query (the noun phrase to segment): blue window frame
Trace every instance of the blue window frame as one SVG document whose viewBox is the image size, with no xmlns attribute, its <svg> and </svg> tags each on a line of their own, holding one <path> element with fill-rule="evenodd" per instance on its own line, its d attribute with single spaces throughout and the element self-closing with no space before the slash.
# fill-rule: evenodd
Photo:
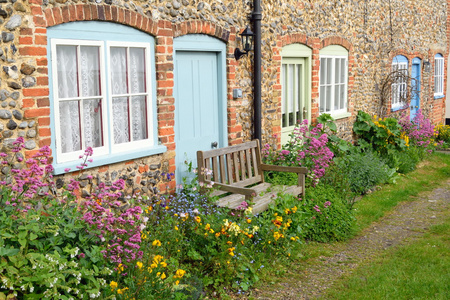
<svg viewBox="0 0 450 300">
<path fill-rule="evenodd" d="M 156 95 L 155 82 L 154 38 L 140 31 L 120 24 L 91 21 L 61 24 L 48 29 L 49 74 L 52 142 L 51 146 L 53 150 L 55 174 L 63 173 L 66 168 L 72 169 L 80 162 L 79 157 L 88 146 L 94 149 L 93 163 L 89 166 L 99 166 L 164 152 L 167 148 L 157 143 Z"/>
</svg>

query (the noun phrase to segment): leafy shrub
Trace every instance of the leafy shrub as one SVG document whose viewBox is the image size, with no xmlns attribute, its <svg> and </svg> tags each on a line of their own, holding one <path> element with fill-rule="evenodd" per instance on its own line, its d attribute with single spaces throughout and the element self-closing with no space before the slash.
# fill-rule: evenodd
<svg viewBox="0 0 450 300">
<path fill-rule="evenodd" d="M 279 195 L 275 202 L 269 206 L 269 210 L 263 213 L 259 218 L 268 219 L 277 226 L 275 235 L 281 234 L 284 239 L 295 241 L 309 240 L 323 242 L 342 240 L 346 239 L 352 234 L 355 222 L 352 212 L 346 202 L 333 187 L 328 186 L 321 182 L 314 187 L 307 189 L 305 199 L 298 198 L 291 195 Z M 289 245 L 284 245 L 284 249 L 289 250 Z M 266 230 L 271 226 L 261 226 Z"/>
<path fill-rule="evenodd" d="M 438 133 L 436 140 L 442 143 L 444 148 L 446 148 L 450 147 L 450 127 L 449 125 L 445 125 L 441 124 L 436 127 L 436 130 Z"/>
<path fill-rule="evenodd" d="M 373 151 L 369 149 L 362 151 L 358 148 L 353 149 L 347 156 L 336 159 L 336 163 L 339 168 L 339 172 L 346 174 L 352 191 L 358 194 L 364 194 L 377 185 L 389 182 L 390 178 L 395 174 L 395 169 L 389 168 L 383 160 Z"/>
<path fill-rule="evenodd" d="M 402 127 L 395 118 L 386 118 L 382 119 L 375 116 L 372 118 L 369 114 L 362 111 L 358 111 L 357 118 L 353 126 L 353 130 L 358 137 L 359 137 L 358 144 L 365 146 L 367 144 L 372 146 L 374 150 L 384 156 L 388 155 L 393 151 L 403 151 L 408 145 L 408 136 L 402 131 Z"/>
<path fill-rule="evenodd" d="M 80 299 L 97 298 L 107 299 L 103 292 L 113 271 L 102 253 L 103 247 L 99 238 L 86 231 L 86 225 L 82 218 L 82 213 L 77 207 L 74 196 L 69 192 L 56 196 L 50 191 L 53 186 L 51 173 L 52 167 L 48 162 L 49 148 L 44 146 L 33 158 L 26 161 L 26 165 L 19 168 L 23 158 L 19 151 L 23 148 L 23 138 L 18 138 L 10 155 L 0 154 L 3 158 L 2 165 L 11 171 L 2 183 L 0 203 L 0 272 L 1 281 L 0 296 L 5 293 L 12 294 L 19 298 L 36 299 L 63 299 L 76 298 Z"/>
<path fill-rule="evenodd" d="M 309 222 L 305 224 L 304 237 L 309 240 L 322 242 L 335 241 L 341 241 L 347 239 L 354 233 L 355 223 L 355 219 L 346 201 L 341 198 L 339 194 L 334 188 L 321 183 L 314 188 L 307 190 L 306 197 L 302 202 L 299 209 L 304 212 Z"/>
</svg>

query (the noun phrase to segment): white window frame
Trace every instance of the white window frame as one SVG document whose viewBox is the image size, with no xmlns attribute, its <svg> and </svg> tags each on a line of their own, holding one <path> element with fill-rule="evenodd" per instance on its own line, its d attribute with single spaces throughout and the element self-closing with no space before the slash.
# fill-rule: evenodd
<svg viewBox="0 0 450 300">
<path fill-rule="evenodd" d="M 59 118 L 60 114 L 59 108 L 57 68 L 57 45 L 94 45 L 101 48 L 99 58 L 101 96 L 92 97 L 102 101 L 102 112 L 101 119 L 103 146 L 94 148 L 93 162 L 89 163 L 88 167 L 96 167 L 164 153 L 168 148 L 158 142 L 158 136 L 156 106 L 155 53 L 154 55 L 155 40 L 152 36 L 127 26 L 114 23 L 94 21 L 86 21 L 82 22 L 71 22 L 51 27 L 47 30 L 48 40 L 47 47 L 48 57 L 50 100 L 50 112 L 51 146 L 54 158 L 54 174 L 66 173 L 67 168 L 74 172 L 80 163 L 79 157 L 84 154 L 85 146 L 80 150 L 62 154 L 61 137 L 64 132 Z M 144 48 L 145 58 L 145 82 L 146 86 L 145 93 L 140 95 L 145 95 L 146 99 L 147 134 L 145 139 L 114 145 L 114 137 L 111 85 L 109 65 L 110 61 L 109 52 L 112 46 Z M 60 99 L 64 101 L 69 99 Z"/>
<path fill-rule="evenodd" d="M 104 70 L 104 44 L 100 41 L 80 40 L 58 39 L 51 39 L 51 50 L 53 54 L 52 65 L 54 76 L 52 76 L 54 89 L 53 89 L 55 136 L 60 137 L 63 133 L 61 129 L 60 116 L 60 103 L 66 101 L 80 101 L 81 105 L 82 105 L 84 99 L 94 98 L 97 99 L 101 99 L 103 106 L 108 101 L 104 92 L 105 90 L 105 78 L 103 70 Z M 101 96 L 85 97 L 80 95 L 74 98 L 69 98 L 63 99 L 59 97 L 59 92 L 57 87 L 59 86 L 57 72 L 57 46 L 61 45 L 76 46 L 77 48 L 77 54 L 79 54 L 79 49 L 83 46 L 95 46 L 99 47 L 100 77 L 100 89 L 102 92 Z M 62 152 L 61 138 L 56 138 L 56 159 L 57 163 L 72 161 L 83 155 L 86 145 L 82 145 L 81 150 L 65 153 Z M 104 133 L 104 129 L 107 128 L 106 119 L 106 110 L 102 108 L 103 146 L 95 148 L 95 156 L 99 156 L 108 154 L 109 135 Z M 81 122 L 80 129 L 82 136 L 82 142 L 84 139 L 83 122 Z M 78 74 L 78 81 L 81 82 L 81 71 Z M 78 69 L 80 69 L 80 62 L 78 59 Z"/>
<path fill-rule="evenodd" d="M 132 95 L 141 95 L 146 96 L 147 102 L 146 108 L 147 122 L 147 138 L 142 140 L 135 141 L 131 141 L 127 143 L 115 144 L 114 141 L 113 134 L 111 131 L 111 147 L 113 153 L 126 152 L 138 148 L 147 146 L 149 142 L 153 140 L 153 132 L 151 129 L 151 119 L 153 114 L 152 107 L 150 104 L 152 87 L 151 82 L 151 74 L 149 68 L 150 63 L 145 63 L 145 72 L 146 76 L 145 80 L 146 88 L 146 92 Z M 148 43 L 130 42 L 125 43 L 121 42 L 107 42 L 106 45 L 107 49 L 107 53 L 110 53 L 110 49 L 113 47 L 127 48 L 127 55 L 129 55 L 129 48 L 145 48 L 145 60 L 149 62 L 150 54 L 150 48 Z M 108 99 L 109 107 L 112 107 L 112 99 L 111 76 L 108 76 L 109 80 L 108 89 Z M 109 108 L 109 128 L 113 129 L 113 110 Z M 110 66 L 110 55 L 107 55 L 107 65 Z M 130 96 L 132 92 L 130 92 L 124 96 Z M 130 133 L 130 139 L 132 139 L 132 135 Z"/>
<path fill-rule="evenodd" d="M 322 54 L 319 56 L 321 64 L 320 63 L 320 68 L 323 68 L 322 59 L 331 59 L 331 82 L 326 84 L 324 76 L 320 76 L 323 69 L 319 69 L 319 114 L 326 113 L 335 116 L 344 115 L 348 110 L 348 55 L 336 55 Z M 344 73 L 344 82 L 336 82 L 337 80 L 335 75 L 336 63 L 336 59 L 344 59 L 345 66 Z M 344 85 L 343 103 L 343 107 L 335 109 L 337 98 L 336 100 L 335 90 L 337 85 Z M 322 87 L 326 87 L 329 86 L 331 91 L 330 96 L 331 101 L 330 105 L 331 109 L 327 110 L 326 107 L 322 107 L 321 104 L 327 100 L 322 98 L 327 96 L 323 93 L 321 93 Z M 328 75 L 326 73 L 325 77 Z"/>
<path fill-rule="evenodd" d="M 392 109 L 400 109 L 405 105 L 399 99 L 406 99 L 407 93 L 408 82 L 405 76 L 401 81 L 397 82 L 393 82 L 391 86 L 392 91 L 391 106 Z M 408 74 L 409 70 L 408 61 L 399 60 L 396 56 L 392 62 L 392 71 L 398 70 L 402 70 Z"/>
<path fill-rule="evenodd" d="M 443 97 L 444 95 L 444 57 L 440 54 L 436 54 L 435 57 L 435 61 L 434 82 L 434 97 L 436 98 Z"/>
</svg>

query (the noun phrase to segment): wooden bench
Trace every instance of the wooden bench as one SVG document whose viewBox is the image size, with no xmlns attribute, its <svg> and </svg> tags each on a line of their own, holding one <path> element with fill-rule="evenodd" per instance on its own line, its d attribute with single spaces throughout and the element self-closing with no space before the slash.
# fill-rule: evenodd
<svg viewBox="0 0 450 300">
<path fill-rule="evenodd" d="M 227 207 L 234 209 L 238 208 L 244 200 L 253 203 L 253 213 L 257 214 L 267 209 L 268 205 L 276 196 L 278 192 L 288 193 L 296 196 L 300 194 L 304 197 L 305 193 L 305 175 L 307 172 L 307 168 L 301 167 L 291 167 L 263 164 L 261 160 L 260 146 L 258 140 L 254 140 L 242 144 L 216 149 L 205 151 L 197 151 L 197 157 L 199 182 L 203 182 L 207 184 L 213 183 L 214 187 L 219 188 L 212 195 L 222 195 L 218 202 L 218 206 Z M 264 171 L 271 171 L 292 172 L 298 174 L 298 184 L 294 186 L 274 186 L 264 181 Z M 204 172 L 204 170 L 209 170 L 209 172 Z"/>
</svg>

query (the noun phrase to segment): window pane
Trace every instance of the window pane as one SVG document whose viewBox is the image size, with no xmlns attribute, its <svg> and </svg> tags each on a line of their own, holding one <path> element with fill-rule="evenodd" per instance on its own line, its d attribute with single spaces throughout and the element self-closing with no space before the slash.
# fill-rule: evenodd
<svg viewBox="0 0 450 300">
<path fill-rule="evenodd" d="M 101 94 L 100 89 L 100 76 L 99 53 L 99 47 L 89 47 L 84 46 L 80 47 L 81 85 L 81 96 L 98 96 Z"/>
<path fill-rule="evenodd" d="M 77 47 L 75 46 L 57 45 L 57 67 L 58 89 L 58 94 L 59 98 L 72 98 L 78 96 L 78 81 L 77 58 Z"/>
<path fill-rule="evenodd" d="M 131 93 L 141 93 L 146 92 L 146 88 L 145 81 L 146 80 L 145 67 L 146 62 L 145 59 L 145 53 L 143 48 L 130 48 L 130 71 Z"/>
<path fill-rule="evenodd" d="M 294 93 L 294 79 L 293 81 L 294 73 L 294 66 L 293 64 L 289 64 L 288 67 L 288 108 L 288 113 L 293 112 Z"/>
<path fill-rule="evenodd" d="M 117 144 L 128 142 L 130 141 L 129 136 L 129 116 L 128 97 L 121 97 L 119 98 L 113 98 L 113 123 L 114 143 Z"/>
<path fill-rule="evenodd" d="M 63 101 L 65 102 L 60 102 L 59 107 L 60 133 L 61 131 L 61 147 L 62 153 L 72 152 L 74 151 L 81 150 L 81 139 L 80 120 L 79 105 L 79 101 Z"/>
<path fill-rule="evenodd" d="M 346 83 L 346 79 L 345 81 L 347 69 L 346 63 L 346 59 L 344 58 L 343 58 L 342 57 L 341 62 L 340 79 L 340 83 Z"/>
<path fill-rule="evenodd" d="M 286 64 L 282 64 L 281 77 L 282 90 L 281 101 L 282 113 L 283 115 L 286 111 L 286 102 L 285 104 L 286 90 L 287 84 L 285 80 L 286 80 L 285 76 L 286 68 Z"/>
<path fill-rule="evenodd" d="M 332 111 L 331 110 L 332 105 L 331 100 L 332 100 L 331 97 L 332 96 L 331 93 L 331 88 L 332 88 L 331 86 L 327 86 L 326 89 L 326 112 Z"/>
<path fill-rule="evenodd" d="M 339 100 L 340 94 L 340 85 L 335 85 L 334 98 L 334 110 L 338 110 L 339 108 L 340 98 Z"/>
<path fill-rule="evenodd" d="M 340 59 L 335 59 L 335 83 L 339 83 L 341 66 L 340 63 Z"/>
<path fill-rule="evenodd" d="M 114 47 L 116 48 L 110 48 L 110 63 L 111 61 L 110 70 L 111 82 L 112 86 L 111 87 L 113 95 L 119 95 L 128 93 L 127 78 L 127 65 L 126 48 Z"/>
<path fill-rule="evenodd" d="M 339 109 L 344 109 L 345 107 L 345 99 L 346 85 L 344 84 L 342 84 L 340 88 L 340 94 L 339 98 L 340 100 L 340 104 Z"/>
<path fill-rule="evenodd" d="M 320 101 L 319 108 L 321 113 L 325 112 L 325 100 L 326 96 L 325 92 L 326 94 L 325 86 L 320 86 Z"/>
<path fill-rule="evenodd" d="M 327 58 L 327 62 L 326 77 L 326 84 L 332 84 L 332 66 L 333 68 L 332 61 L 334 59 L 330 58 Z"/>
<path fill-rule="evenodd" d="M 325 77 L 327 65 L 326 61 L 327 62 L 326 58 L 321 58 L 320 63 L 320 84 L 325 84 L 326 82 Z"/>
<path fill-rule="evenodd" d="M 85 143 L 84 148 L 89 147 L 98 147 L 103 146 L 102 123 L 102 108 L 100 99 L 95 99 L 91 100 L 83 100 L 83 120 Z"/>
<path fill-rule="evenodd" d="M 132 124 L 132 135 L 134 141 L 138 140 L 147 139 L 147 119 L 146 96 L 136 96 L 132 98 L 132 107 L 133 111 Z"/>
</svg>

